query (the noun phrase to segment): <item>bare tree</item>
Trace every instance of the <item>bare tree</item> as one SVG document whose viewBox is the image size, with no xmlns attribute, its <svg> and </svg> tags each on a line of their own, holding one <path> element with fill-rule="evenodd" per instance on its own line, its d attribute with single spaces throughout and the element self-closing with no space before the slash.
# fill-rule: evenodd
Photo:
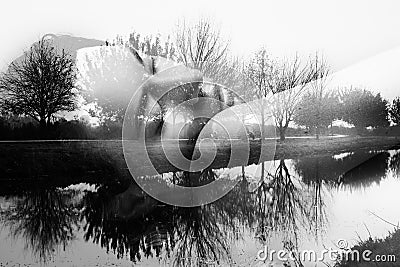
<svg viewBox="0 0 400 267">
<path fill-rule="evenodd" d="M 40 123 L 41 127 L 46 127 L 51 121 L 53 115 L 61 111 L 72 111 L 76 108 L 75 91 L 76 74 L 73 58 L 63 50 L 59 51 L 53 46 L 49 40 L 42 40 L 32 46 L 21 61 L 11 63 L 7 71 L 0 76 L 0 90 L 1 104 L 5 110 L 15 114 L 29 116 Z"/>
<path fill-rule="evenodd" d="M 321 78 L 326 73 L 321 73 L 322 69 L 318 66 L 317 68 L 312 64 L 313 60 L 302 64 L 297 54 L 293 59 L 284 61 L 276 70 L 269 81 L 270 91 L 274 93 L 272 99 L 272 110 L 275 120 L 276 126 L 279 132 L 281 141 L 285 141 L 285 134 L 290 122 L 293 120 L 293 115 L 297 108 L 304 90 L 310 82 Z"/>
<path fill-rule="evenodd" d="M 310 64 L 312 71 L 314 75 L 313 80 L 311 83 L 311 89 L 316 97 L 317 101 L 316 106 L 316 114 L 315 118 L 316 122 L 316 138 L 319 139 L 320 132 L 320 128 L 324 125 L 324 121 L 330 120 L 329 123 L 331 123 L 333 119 L 332 114 L 325 114 L 328 113 L 332 113 L 332 109 L 325 109 L 325 105 L 329 101 L 323 101 L 330 99 L 330 93 L 327 93 L 326 90 L 328 82 L 328 76 L 330 72 L 330 69 L 325 59 L 316 54 L 315 59 L 311 60 Z"/>
<path fill-rule="evenodd" d="M 254 90 L 250 90 L 254 97 L 258 99 L 260 103 L 259 103 L 261 119 L 261 137 L 265 139 L 265 113 L 266 97 L 272 93 L 275 88 L 273 85 L 273 80 L 277 77 L 276 72 L 276 67 L 273 62 L 270 58 L 265 48 L 262 48 L 255 53 L 255 54 L 248 65 L 246 71 L 246 76 L 251 80 L 252 84 Z M 252 86 L 247 85 L 248 88 Z"/>
<path fill-rule="evenodd" d="M 178 25 L 175 37 L 176 50 L 178 60 L 187 66 L 202 71 L 205 76 L 209 76 L 216 73 L 222 64 L 226 61 L 229 43 L 224 40 L 221 36 L 219 29 L 208 19 L 202 18 L 197 23 L 189 25 L 184 21 Z"/>
<path fill-rule="evenodd" d="M 265 48 L 262 48 L 256 52 L 253 59 L 249 62 L 247 73 L 249 77 L 256 87 L 255 95 L 259 98 L 266 97 L 271 93 L 271 88 L 270 86 L 272 70 L 274 66 Z"/>
</svg>

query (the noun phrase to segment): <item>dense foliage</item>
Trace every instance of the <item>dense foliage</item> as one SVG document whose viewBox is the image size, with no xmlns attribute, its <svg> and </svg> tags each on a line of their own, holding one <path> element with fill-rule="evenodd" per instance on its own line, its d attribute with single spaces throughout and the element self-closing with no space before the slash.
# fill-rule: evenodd
<svg viewBox="0 0 400 267">
<path fill-rule="evenodd" d="M 299 125 L 306 127 L 308 131 L 315 130 L 319 133 L 321 129 L 324 129 L 331 125 L 333 121 L 339 118 L 339 112 L 340 106 L 338 96 L 336 92 L 332 92 L 320 93 L 316 91 L 307 91 L 302 97 L 301 101 L 297 110 L 294 116 L 294 122 Z"/>
<path fill-rule="evenodd" d="M 354 125 L 361 133 L 366 127 L 371 127 L 375 128 L 380 127 L 385 127 L 389 126 L 387 101 L 381 97 L 379 93 L 376 95 L 364 89 L 351 88 L 344 91 L 342 96 L 343 106 L 343 120 Z"/>
<path fill-rule="evenodd" d="M 389 112 L 392 122 L 396 124 L 396 125 L 400 125 L 400 97 L 398 97 L 394 99 L 390 107 Z"/>
</svg>

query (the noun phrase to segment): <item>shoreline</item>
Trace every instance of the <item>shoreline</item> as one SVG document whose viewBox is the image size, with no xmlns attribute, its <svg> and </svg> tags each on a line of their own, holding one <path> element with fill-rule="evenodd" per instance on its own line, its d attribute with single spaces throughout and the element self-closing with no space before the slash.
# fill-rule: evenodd
<svg viewBox="0 0 400 267">
<path fill-rule="evenodd" d="M 331 155 L 354 151 L 366 150 L 370 151 L 375 150 L 400 149 L 400 137 L 386 136 L 388 137 L 376 136 L 361 137 L 359 136 L 349 136 L 349 137 L 326 139 L 316 140 L 316 139 L 304 141 L 298 141 L 286 140 L 282 143 L 278 142 L 276 148 L 275 159 L 287 158 L 294 158 L 306 155 L 308 156 L 321 155 Z"/>
<path fill-rule="evenodd" d="M 66 180 L 86 180 L 90 181 L 116 179 L 124 180 L 130 176 L 124 157 L 121 140 L 111 140 L 106 142 L 98 140 L 88 141 L 64 141 L 53 142 L 0 142 L 0 180 L 8 180 L 12 179 L 25 180 L 29 177 L 36 179 L 48 179 L 52 177 L 59 176 Z M 344 152 L 379 150 L 400 149 L 400 137 L 383 137 L 379 136 L 357 137 L 351 137 L 315 139 L 288 139 L 284 142 L 276 142 L 276 150 L 273 156 L 274 160 L 289 159 L 295 159 L 301 157 L 324 156 L 328 155 L 333 156 Z M 166 159 L 164 154 L 160 153 L 160 146 L 158 141 L 152 141 L 147 151 L 151 153 L 153 162 L 159 163 L 158 169 L 160 173 L 173 171 L 177 171 Z M 227 141 L 221 141 L 218 147 L 217 156 L 210 167 L 214 169 L 223 168 L 229 163 L 230 151 Z M 248 165 L 258 163 L 267 159 L 259 160 L 260 152 L 260 141 L 255 140 L 250 142 L 250 153 Z M 138 159 L 137 166 L 137 171 L 146 173 L 147 167 L 140 163 L 140 158 L 145 157 L 142 151 L 133 156 Z M 274 143 L 266 141 L 267 148 L 273 149 Z M 243 142 L 238 141 L 237 146 L 247 145 Z"/>
</svg>

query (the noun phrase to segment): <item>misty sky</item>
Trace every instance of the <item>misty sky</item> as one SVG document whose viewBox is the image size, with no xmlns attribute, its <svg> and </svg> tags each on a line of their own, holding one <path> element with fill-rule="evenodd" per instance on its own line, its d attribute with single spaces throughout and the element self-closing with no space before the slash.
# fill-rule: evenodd
<svg viewBox="0 0 400 267">
<path fill-rule="evenodd" d="M 249 54 L 261 46 L 266 46 L 272 55 L 279 57 L 292 54 L 297 51 L 301 54 L 308 54 L 317 50 L 324 53 L 334 69 L 337 70 L 383 51 L 400 45 L 400 19 L 398 14 L 400 6 L 400 1 L 323 1 L 319 0 L 307 1 L 235 1 L 178 1 L 84 1 L 80 0 L 64 1 L 29 1 L 13 0 L 2 4 L 0 19 L 0 33 L 2 40 L 0 44 L 0 70 L 4 68 L 10 61 L 21 54 L 23 50 L 45 33 L 61 33 L 104 40 L 113 38 L 118 34 L 125 35 L 134 30 L 143 34 L 169 33 L 180 19 L 194 20 L 200 16 L 213 18 L 221 28 L 223 33 L 231 42 L 234 52 L 244 55 Z"/>
</svg>

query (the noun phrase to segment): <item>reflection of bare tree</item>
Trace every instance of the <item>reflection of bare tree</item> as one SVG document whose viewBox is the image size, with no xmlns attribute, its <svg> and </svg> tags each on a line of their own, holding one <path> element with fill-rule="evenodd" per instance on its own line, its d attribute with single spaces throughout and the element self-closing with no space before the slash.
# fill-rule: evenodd
<svg viewBox="0 0 400 267">
<path fill-rule="evenodd" d="M 176 266 L 187 266 L 210 262 L 217 263 L 224 263 L 229 262 L 231 257 L 228 244 L 243 237 L 244 229 L 256 229 L 255 233 L 264 243 L 274 234 L 283 235 L 284 248 L 297 252 L 299 230 L 307 230 L 315 219 L 308 209 L 311 203 L 308 194 L 291 174 L 282 159 L 273 175 L 269 174 L 260 187 L 253 193 L 248 192 L 249 184 L 244 168 L 242 168 L 241 179 L 238 185 L 223 198 L 211 204 L 194 208 L 187 208 L 175 207 L 159 203 L 141 192 L 136 185 L 132 184 L 128 190 L 119 194 L 110 194 L 110 188 L 86 196 L 86 208 L 83 215 L 87 224 L 85 228 L 85 240 L 92 240 L 108 250 L 112 250 L 118 257 L 123 257 L 128 254 L 131 260 L 135 262 L 139 261 L 144 257 L 157 257 L 160 261 L 165 260 Z M 175 184 L 197 186 L 218 178 L 218 171 L 210 170 L 195 173 L 179 172 L 165 178 L 175 180 Z"/>
<path fill-rule="evenodd" d="M 297 254 L 300 237 L 311 230 L 316 234 L 322 233 L 327 224 L 324 189 L 327 184 L 336 185 L 339 176 L 344 185 L 353 186 L 364 185 L 380 180 L 385 174 L 389 165 L 392 170 L 398 171 L 400 152 L 389 158 L 389 153 L 379 153 L 355 152 L 355 154 L 339 159 L 324 157 L 301 159 L 294 161 L 294 169 L 299 177 L 294 176 L 290 165 L 284 160 L 277 161 L 276 169 L 271 173 L 267 173 L 263 167 L 261 185 L 254 193 L 247 192 L 250 184 L 244 166 L 239 174 L 240 183 L 223 198 L 211 204 L 194 208 L 181 208 L 162 204 L 148 196 L 133 182 L 128 187 L 112 184 L 102 186 L 97 192 L 87 193 L 79 205 L 85 205 L 79 218 L 73 210 L 74 205 L 71 193 L 51 188 L 30 191 L 15 200 L 15 208 L 6 213 L 5 218 L 14 236 L 21 236 L 26 239 L 27 247 L 44 260 L 48 259 L 55 249 L 66 245 L 74 237 L 73 232 L 80 219 L 84 224 L 85 238 L 116 254 L 120 258 L 128 256 L 132 261 L 137 262 L 150 257 L 168 261 L 177 266 L 197 265 L 201 262 L 213 261 L 222 264 L 230 261 L 231 257 L 228 244 L 242 238 L 244 233 L 249 229 L 264 243 L 275 237 L 282 238 L 284 249 Z M 199 186 L 219 179 L 219 170 L 208 169 L 201 172 L 177 172 L 169 176 L 165 173 L 162 177 L 184 186 Z M 359 158 L 363 159 L 366 155 L 370 159 L 359 164 Z M 301 261 L 295 261 L 296 266 L 301 266 Z M 333 175 L 330 170 L 336 170 Z"/>
<path fill-rule="evenodd" d="M 174 215 L 174 221 L 176 224 L 175 233 L 177 237 L 176 250 L 174 261 L 174 266 L 196 266 L 200 263 L 207 265 L 208 262 L 218 263 L 224 259 L 229 258 L 229 250 L 226 233 L 219 228 L 219 225 L 224 216 L 217 207 L 210 205 L 206 205 L 208 206 L 185 209 L 179 208 L 177 212 Z"/>
<path fill-rule="evenodd" d="M 104 185 L 95 192 L 88 192 L 79 203 L 84 206 L 80 218 L 72 210 L 73 206 L 70 195 L 65 192 L 52 189 L 31 192 L 19 200 L 16 210 L 9 213 L 7 221 L 17 223 L 14 227 L 15 236 L 21 234 L 26 238 L 30 248 L 43 258 L 50 254 L 52 250 L 61 245 L 66 245 L 73 236 L 74 225 L 80 220 L 84 225 L 84 239 L 98 244 L 108 251 L 112 251 L 119 259 L 128 256 L 134 263 L 150 257 L 165 261 L 176 266 L 198 265 L 209 262 L 224 264 L 231 260 L 229 244 L 242 238 L 247 229 L 253 232 L 265 243 L 274 235 L 281 236 L 284 242 L 284 248 L 297 252 L 299 231 L 306 229 L 315 222 L 315 218 L 309 210 L 309 204 L 322 203 L 321 183 L 315 183 L 316 197 L 313 203 L 307 190 L 303 190 L 300 180 L 291 175 L 285 161 L 281 160 L 273 174 L 267 174 L 263 167 L 262 184 L 253 194 L 248 191 L 250 183 L 244 167 L 239 175 L 240 180 L 237 186 L 221 199 L 211 204 L 193 208 L 184 208 L 165 205 L 148 196 L 133 182 L 128 187 L 115 184 Z M 219 171 L 210 169 L 193 173 L 178 172 L 170 176 L 165 174 L 164 178 L 175 180 L 175 184 L 197 186 L 216 180 L 219 176 Z"/>
<path fill-rule="evenodd" d="M 71 192 L 61 191 L 55 188 L 48 188 L 25 192 L 22 197 L 15 200 L 15 207 L 9 210 L 5 216 L 5 225 L 10 227 L 13 238 L 22 237 L 26 240 L 26 248 L 32 251 L 34 255 L 38 257 L 45 262 L 61 247 L 63 248 L 75 237 L 73 232 L 78 223 L 78 216 L 74 209 L 74 205 L 72 201 L 73 194 Z"/>
<path fill-rule="evenodd" d="M 399 151 L 391 157 L 389 165 L 391 169 L 397 176 L 398 177 L 400 177 L 400 151 Z"/>
<path fill-rule="evenodd" d="M 284 160 L 280 160 L 278 166 L 273 174 L 267 173 L 268 178 L 267 182 L 263 182 L 255 193 L 255 204 L 258 208 L 256 214 L 257 219 L 256 236 L 265 244 L 272 236 L 277 235 L 282 238 L 283 248 L 294 255 L 294 264 L 297 266 L 303 266 L 298 257 L 299 235 L 301 231 L 308 231 L 311 227 L 315 225 L 323 229 L 326 225 L 326 218 L 313 210 L 314 206 L 318 208 L 319 212 L 324 211 L 323 197 L 321 193 L 321 183 L 315 182 L 312 188 L 314 191 L 312 197 L 307 189 L 303 185 L 299 179 L 290 174 L 289 168 L 286 165 Z M 271 201 L 271 194 L 273 198 Z"/>
<path fill-rule="evenodd" d="M 319 231 L 325 229 L 328 221 L 326 210 L 326 206 L 324 202 L 323 191 L 324 185 L 327 183 L 336 185 L 337 178 L 340 174 L 340 169 L 337 168 L 337 162 L 330 156 L 325 157 L 320 157 L 300 159 L 294 162 L 295 171 L 301 176 L 302 180 L 308 187 L 311 191 L 312 195 L 312 203 L 309 210 L 310 216 L 313 217 L 312 224 L 309 226 L 315 231 L 316 239 Z M 332 162 L 335 164 L 328 164 Z"/>
<path fill-rule="evenodd" d="M 298 186 L 294 184 L 294 177 L 289 172 L 284 160 L 281 160 L 269 185 L 274 189 L 274 198 L 270 211 L 267 215 L 269 217 L 271 229 L 285 233 L 284 239 L 284 243 L 293 243 L 297 249 L 298 243 L 298 231 L 300 226 L 307 225 L 309 217 L 306 206 L 306 199 L 304 195 L 304 191 Z"/>
<path fill-rule="evenodd" d="M 226 233 L 219 228 L 219 224 L 228 220 L 229 212 L 219 211 L 221 207 L 210 205 L 194 208 L 183 208 L 160 204 L 140 191 L 136 185 L 132 184 L 128 190 L 115 196 L 108 195 L 108 189 L 99 194 L 88 194 L 85 201 L 86 207 L 83 216 L 87 223 L 85 227 L 85 240 L 92 240 L 108 250 L 112 250 L 120 259 L 127 254 L 133 262 L 139 261 L 144 257 L 155 257 L 161 260 L 172 257 L 174 266 L 187 266 L 191 263 L 195 264 L 201 261 L 218 261 L 222 259 L 229 259 L 228 245 Z"/>
<path fill-rule="evenodd" d="M 144 258 L 155 257 L 161 261 L 165 260 L 176 266 L 186 266 L 209 262 L 225 263 L 230 261 L 230 252 L 228 244 L 242 238 L 246 228 L 255 233 L 264 243 L 274 235 L 281 236 L 284 242 L 284 248 L 296 253 L 298 247 L 299 231 L 308 230 L 311 225 L 317 225 L 324 228 L 323 219 L 310 212 L 309 206 L 314 205 L 323 206 L 322 182 L 318 181 L 312 184 L 314 200 L 308 191 L 304 190 L 301 181 L 291 175 L 285 161 L 281 160 L 273 174 L 267 174 L 263 168 L 262 184 L 253 194 L 248 191 L 250 183 L 244 167 L 242 169 L 241 180 L 236 187 L 220 200 L 208 205 L 194 208 L 184 208 L 165 205 L 149 197 L 133 182 L 128 189 L 115 189 L 112 185 L 104 186 L 94 193 L 87 193 L 83 201 L 85 208 L 82 213 L 82 219 L 86 224 L 84 228 L 86 241 L 91 240 L 107 250 L 113 252 L 119 258 L 128 256 L 134 262 L 140 261 Z M 187 186 L 196 186 L 206 184 L 217 179 L 219 175 L 218 171 L 208 169 L 201 172 L 190 173 L 186 172 L 178 172 L 168 175 L 164 173 L 163 178 L 180 185 Z"/>
<path fill-rule="evenodd" d="M 112 251 L 119 258 L 123 258 L 127 253 L 133 262 L 140 261 L 142 256 L 140 252 L 143 251 L 144 256 L 148 257 L 153 255 L 151 249 L 155 249 L 157 257 L 159 252 L 163 247 L 162 242 L 153 242 L 155 236 L 151 239 L 145 238 L 154 228 L 158 230 L 154 222 L 158 222 L 165 216 L 167 216 L 166 212 L 160 211 L 157 213 L 153 213 L 156 202 L 149 198 L 147 198 L 141 193 L 136 184 L 132 184 L 125 192 L 117 194 L 116 190 L 116 186 L 104 186 L 99 189 L 97 193 L 89 193 L 84 197 L 85 208 L 82 214 L 82 219 L 87 222 L 84 226 L 85 233 L 84 237 L 86 241 L 92 240 L 108 251 Z M 168 245 L 165 249 L 168 251 Z"/>
<path fill-rule="evenodd" d="M 85 228 L 85 239 L 90 240 L 113 252 L 119 257 L 124 257 L 127 253 L 133 262 L 139 261 L 144 257 L 173 258 L 172 263 L 176 266 L 186 266 L 200 263 L 230 261 L 229 241 L 234 241 L 242 236 L 242 232 L 245 227 L 253 227 L 261 217 L 258 211 L 257 197 L 248 192 L 248 182 L 244 176 L 237 186 L 221 200 L 208 205 L 194 208 L 185 208 L 162 205 L 139 191 L 137 186 L 133 184 L 127 191 L 117 195 L 108 193 L 113 190 L 109 188 L 86 196 L 85 207 L 83 215 L 87 224 Z M 212 170 L 206 170 L 198 173 L 176 172 L 169 179 L 175 179 L 175 183 L 181 185 L 206 183 L 217 178 L 219 173 Z M 268 205 L 262 202 L 262 206 Z"/>
<path fill-rule="evenodd" d="M 328 218 L 326 212 L 326 206 L 325 204 L 322 189 L 323 191 L 323 181 L 319 178 L 315 180 L 310 182 L 310 185 L 312 189 L 313 193 L 312 201 L 312 205 L 309 212 L 311 217 L 314 219 L 312 219 L 312 223 L 310 226 L 311 229 L 314 229 L 316 239 L 318 239 L 318 235 L 319 231 L 323 231 L 326 227 L 326 225 L 328 222 Z"/>
</svg>

